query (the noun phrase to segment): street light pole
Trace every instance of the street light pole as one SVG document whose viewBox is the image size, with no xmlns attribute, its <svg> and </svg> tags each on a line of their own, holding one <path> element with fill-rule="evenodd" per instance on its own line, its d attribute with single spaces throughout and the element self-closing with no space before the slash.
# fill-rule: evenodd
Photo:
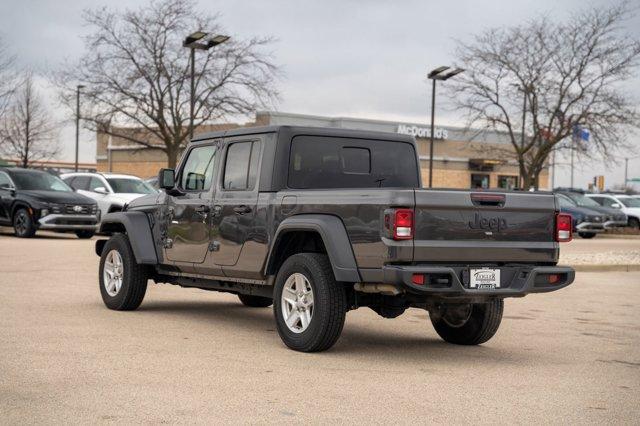
<svg viewBox="0 0 640 426">
<path fill-rule="evenodd" d="M 80 111 L 80 90 L 86 86 L 81 85 L 77 85 L 76 96 L 76 124 L 75 147 L 75 165 L 74 169 L 77 173 L 78 170 L 79 158 L 79 133 Z"/>
<path fill-rule="evenodd" d="M 227 41 L 231 37 L 223 35 L 211 35 L 208 33 L 201 31 L 197 31 L 184 38 L 183 46 L 190 49 L 190 106 L 189 129 L 190 137 L 192 140 L 194 133 L 195 103 L 196 98 L 195 89 L 195 50 L 209 50 L 211 48 Z"/>
<path fill-rule="evenodd" d="M 448 71 L 451 68 L 447 66 L 441 66 L 429 72 L 427 77 L 433 81 L 432 86 L 431 118 L 431 123 L 429 157 L 429 180 L 428 187 L 432 189 L 433 181 L 433 151 L 435 127 L 435 104 L 436 80 L 440 80 L 444 81 L 458 74 L 462 73 L 465 69 L 458 68 Z"/>
<path fill-rule="evenodd" d="M 628 179 L 628 163 L 629 157 L 625 158 L 625 164 L 624 181 L 624 188 L 626 191 Z"/>
</svg>

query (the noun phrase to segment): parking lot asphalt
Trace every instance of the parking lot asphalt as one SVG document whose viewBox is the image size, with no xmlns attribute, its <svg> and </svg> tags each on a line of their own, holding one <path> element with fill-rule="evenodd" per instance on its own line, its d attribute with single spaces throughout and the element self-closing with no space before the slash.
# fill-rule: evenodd
<svg viewBox="0 0 640 426">
<path fill-rule="evenodd" d="M 397 319 L 382 319 L 366 308 L 348 313 L 343 336 L 330 352 L 303 355 L 284 348 L 276 333 L 271 309 L 245 308 L 231 295 L 165 285 L 150 285 L 143 306 L 135 312 L 114 312 L 103 307 L 97 284 L 98 259 L 93 252 L 93 242 L 49 233 L 30 240 L 12 238 L 7 227 L 0 232 L 0 423 L 300 423 L 489 423 L 637 423 L 640 416 L 640 272 L 579 273 L 575 284 L 558 292 L 507 300 L 502 326 L 494 338 L 480 347 L 463 347 L 444 344 L 433 331 L 426 312 L 413 308 Z"/>
</svg>

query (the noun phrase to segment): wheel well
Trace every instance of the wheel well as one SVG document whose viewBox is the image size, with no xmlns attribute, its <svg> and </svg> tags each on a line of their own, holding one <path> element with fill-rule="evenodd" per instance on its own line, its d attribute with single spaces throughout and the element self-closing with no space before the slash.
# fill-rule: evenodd
<svg viewBox="0 0 640 426">
<path fill-rule="evenodd" d="M 100 230 L 102 232 L 113 233 L 118 232 L 122 233 L 126 233 L 126 228 L 122 223 L 116 222 L 106 222 L 108 223 L 103 223 Z"/>
<path fill-rule="evenodd" d="M 327 253 L 323 240 L 319 233 L 314 231 L 288 231 L 283 235 L 279 236 L 269 261 L 266 271 L 268 275 L 275 274 L 286 259 L 292 255 L 303 252 L 318 253 Z"/>
<path fill-rule="evenodd" d="M 31 207 L 27 204 L 23 202 L 16 202 L 13 206 L 11 212 L 11 220 L 13 220 L 14 216 L 18 209 L 23 208 L 31 209 L 29 208 Z"/>
<path fill-rule="evenodd" d="M 113 205 L 109 206 L 107 213 L 120 212 L 122 211 L 123 207 L 121 206 L 116 205 Z"/>
</svg>

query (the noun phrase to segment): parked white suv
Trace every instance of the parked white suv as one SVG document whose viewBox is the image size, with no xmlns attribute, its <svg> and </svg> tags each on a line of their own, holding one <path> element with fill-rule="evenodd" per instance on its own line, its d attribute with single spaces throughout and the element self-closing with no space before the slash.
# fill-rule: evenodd
<svg viewBox="0 0 640 426">
<path fill-rule="evenodd" d="M 107 213 L 122 210 L 123 206 L 133 200 L 144 195 L 157 192 L 155 189 L 138 177 L 130 175 L 118 174 L 88 173 L 78 172 L 63 174 L 60 176 L 66 183 L 79 193 L 95 200 L 98 204 L 100 212 L 100 217 Z"/>
<path fill-rule="evenodd" d="M 628 225 L 636 230 L 640 230 L 640 199 L 628 195 L 614 194 L 585 194 L 590 198 L 594 200 L 603 206 L 618 209 L 625 213 L 628 218 Z"/>
</svg>

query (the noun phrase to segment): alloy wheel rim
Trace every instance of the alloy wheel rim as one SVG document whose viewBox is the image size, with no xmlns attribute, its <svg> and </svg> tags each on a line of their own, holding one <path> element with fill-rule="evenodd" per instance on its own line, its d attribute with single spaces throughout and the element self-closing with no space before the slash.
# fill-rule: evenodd
<svg viewBox="0 0 640 426">
<path fill-rule="evenodd" d="M 111 250 L 106 256 L 103 269 L 103 281 L 105 289 L 108 295 L 112 297 L 116 296 L 119 292 L 122 286 L 123 281 L 124 269 L 122 258 L 120 254 L 117 250 Z"/>
<path fill-rule="evenodd" d="M 282 315 L 286 325 L 289 330 L 298 334 L 304 332 L 309 326 L 313 317 L 314 299 L 313 291 L 310 282 L 306 276 L 300 273 L 294 273 L 287 278 L 284 285 L 281 298 Z"/>
<path fill-rule="evenodd" d="M 24 211 L 17 214 L 15 226 L 19 234 L 23 234 L 26 230 L 26 219 Z"/>
</svg>

